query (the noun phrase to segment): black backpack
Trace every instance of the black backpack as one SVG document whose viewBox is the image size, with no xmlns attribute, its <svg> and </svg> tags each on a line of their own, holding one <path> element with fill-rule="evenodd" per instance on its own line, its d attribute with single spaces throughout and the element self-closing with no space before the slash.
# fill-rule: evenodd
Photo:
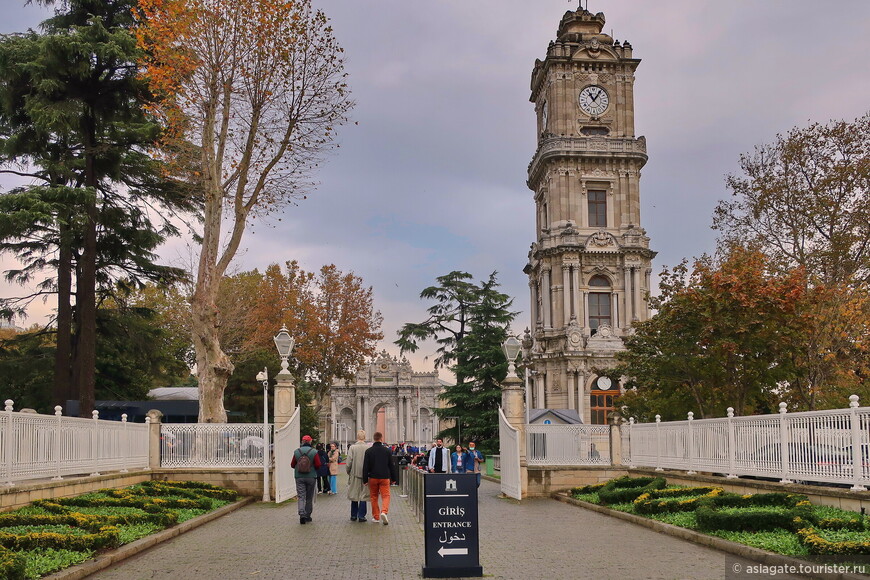
<svg viewBox="0 0 870 580">
<path fill-rule="evenodd" d="M 298 457 L 296 465 L 296 470 L 300 473 L 310 473 L 312 468 L 312 461 L 310 457 L 307 452 L 303 452 L 300 448 L 300 457 Z"/>
</svg>

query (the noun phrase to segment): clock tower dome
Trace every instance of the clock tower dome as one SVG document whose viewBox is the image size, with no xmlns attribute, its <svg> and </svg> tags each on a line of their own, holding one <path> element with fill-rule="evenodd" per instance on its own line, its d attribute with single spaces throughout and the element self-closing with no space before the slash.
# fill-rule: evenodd
<svg viewBox="0 0 870 580">
<path fill-rule="evenodd" d="M 645 138 L 634 135 L 634 74 L 641 60 L 633 57 L 631 44 L 617 41 L 602 32 L 605 22 L 603 13 L 594 14 L 582 8 L 565 13 L 544 60 L 536 60 L 532 73 L 530 98 L 537 115 L 537 149 L 528 169 L 528 187 L 533 191 L 536 210 L 536 235 L 525 271 L 529 278 L 533 342 L 530 408 L 575 409 L 585 423 L 605 423 L 620 386 L 595 371 L 615 366 L 615 354 L 623 348 L 622 338 L 630 332 L 632 323 L 649 318 L 647 301 L 653 253 L 640 218 L 640 171 L 647 159 Z"/>
</svg>

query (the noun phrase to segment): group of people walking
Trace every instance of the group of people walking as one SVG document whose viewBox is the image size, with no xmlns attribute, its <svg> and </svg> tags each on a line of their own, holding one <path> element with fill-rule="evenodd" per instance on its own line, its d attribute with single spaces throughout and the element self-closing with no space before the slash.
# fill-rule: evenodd
<svg viewBox="0 0 870 580">
<path fill-rule="evenodd" d="M 480 487 L 481 477 L 481 465 L 484 461 L 484 456 L 476 447 L 475 442 L 470 442 L 466 449 L 458 443 L 452 453 L 443 445 L 443 440 L 437 439 L 433 447 L 426 456 L 426 468 L 431 473 L 475 473 L 477 477 L 477 486 Z M 421 462 L 417 461 L 418 467 Z"/>
<path fill-rule="evenodd" d="M 347 450 L 346 467 L 349 478 L 348 497 L 351 502 L 351 520 L 357 522 L 367 522 L 367 502 L 371 500 L 373 522 L 389 525 L 390 485 L 398 482 L 398 475 L 392 459 L 391 450 L 383 444 L 383 434 L 377 431 L 373 436 L 374 442 L 370 447 L 365 443 L 366 432 L 361 430 L 357 432 L 357 441 Z M 296 480 L 300 525 L 313 521 L 311 516 L 316 485 L 315 481 L 320 478 L 319 473 L 323 473 L 323 456 L 326 456 L 330 490 L 325 493 L 337 494 L 336 481 L 337 477 L 339 453 L 334 444 L 330 444 L 330 450 L 327 454 L 319 443 L 317 448 L 311 449 L 312 438 L 306 434 L 302 439 L 301 447 L 295 451 L 291 462 Z M 336 462 L 333 469 L 333 456 Z"/>
<path fill-rule="evenodd" d="M 375 431 L 371 447 L 366 442 L 366 431 L 358 430 L 356 442 L 349 447 L 345 461 L 348 478 L 348 498 L 351 503 L 350 520 L 354 522 L 367 522 L 367 502 L 371 502 L 372 520 L 383 525 L 389 525 L 390 486 L 398 483 L 398 475 L 391 448 L 384 445 L 382 433 Z M 337 476 L 340 456 L 335 444 L 330 444 L 327 452 L 321 443 L 312 449 L 312 439 L 308 434 L 302 437 L 301 447 L 294 452 L 291 464 L 296 480 L 300 524 L 310 523 L 316 489 L 325 494 L 337 494 Z M 477 450 L 474 442 L 469 443 L 468 449 L 458 444 L 452 454 L 444 445 L 440 438 L 426 455 L 426 469 L 432 473 L 477 473 L 477 487 L 481 482 L 480 467 L 484 460 L 483 454 Z"/>
</svg>

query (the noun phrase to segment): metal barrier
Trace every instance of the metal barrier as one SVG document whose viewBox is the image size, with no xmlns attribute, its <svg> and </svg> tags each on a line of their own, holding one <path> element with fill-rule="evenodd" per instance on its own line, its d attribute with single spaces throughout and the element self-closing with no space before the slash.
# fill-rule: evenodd
<svg viewBox="0 0 870 580">
<path fill-rule="evenodd" d="M 161 424 L 161 467 L 166 468 L 186 467 L 195 468 L 209 468 L 262 467 L 264 447 L 263 423 L 201 423 L 197 424 Z"/>
<path fill-rule="evenodd" d="M 610 451 L 610 425 L 564 425 L 530 424 L 526 426 L 527 444 L 527 466 L 574 465 L 607 465 L 611 464 Z"/>
<path fill-rule="evenodd" d="M 408 496 L 408 501 L 419 524 L 423 521 L 424 511 L 424 479 L 426 472 L 412 465 L 408 465 L 402 480 L 402 485 L 403 495 Z"/>
</svg>

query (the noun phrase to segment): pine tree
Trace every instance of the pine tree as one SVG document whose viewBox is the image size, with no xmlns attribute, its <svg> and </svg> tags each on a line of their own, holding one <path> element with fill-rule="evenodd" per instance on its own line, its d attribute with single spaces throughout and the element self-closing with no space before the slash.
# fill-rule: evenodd
<svg viewBox="0 0 870 580">
<path fill-rule="evenodd" d="M 513 299 L 498 291 L 497 273 L 493 272 L 487 280 L 478 284 L 471 282 L 472 276 L 464 272 L 455 271 L 436 279 L 440 285 L 427 288 L 421 293 L 421 298 L 436 300 L 435 304 L 428 309 L 429 318 L 420 323 L 406 323 L 399 332 L 399 339 L 395 342 L 403 353 L 418 351 L 420 341 L 434 339 L 439 344 L 436 366 L 447 366 L 455 373 L 456 384 L 446 387 L 441 397 L 447 406 L 435 411 L 440 418 L 457 417 L 456 425 L 439 433 L 439 437 L 449 436 L 457 441 L 460 429 L 465 441 L 475 440 L 481 449 L 488 452 L 496 448 L 498 439 L 498 409 L 501 399 L 501 384 L 507 373 L 507 363 L 502 350 L 502 345 L 508 335 L 508 328 L 517 313 L 510 310 Z"/>
<path fill-rule="evenodd" d="M 154 265 L 154 248 L 175 229 L 162 217 L 157 225 L 150 220 L 155 206 L 190 209 L 179 186 L 163 177 L 159 164 L 148 155 L 148 148 L 159 136 L 159 127 L 146 116 L 142 106 L 151 98 L 144 82 L 138 77 L 137 60 L 141 54 L 131 33 L 133 0 L 68 0 L 54 16 L 43 23 L 41 35 L 32 31 L 0 38 L 0 160 L 5 172 L 33 178 L 35 185 L 16 189 L 0 197 L 0 251 L 12 253 L 24 264 L 21 269 L 7 272 L 7 279 L 28 284 L 44 271 L 57 272 L 40 281 L 34 294 L 6 302 L 3 315 L 21 314 L 34 297 L 55 292 L 58 300 L 54 400 L 59 403 L 69 397 L 80 398 L 81 414 L 89 416 L 94 402 L 98 295 L 111 292 L 116 283 L 137 284 L 141 279 L 160 280 L 182 276 L 181 270 Z"/>
</svg>

